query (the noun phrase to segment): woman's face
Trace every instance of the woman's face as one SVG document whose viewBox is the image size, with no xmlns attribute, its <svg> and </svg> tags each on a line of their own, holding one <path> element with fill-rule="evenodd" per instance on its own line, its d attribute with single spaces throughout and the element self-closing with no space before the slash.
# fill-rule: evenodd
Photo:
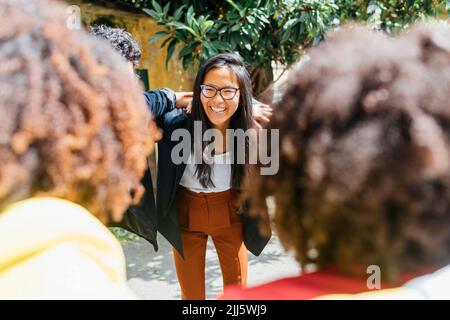
<svg viewBox="0 0 450 320">
<path fill-rule="evenodd" d="M 238 109 L 240 96 L 239 87 L 236 75 L 229 67 L 219 67 L 210 70 L 205 76 L 202 87 L 200 97 L 203 108 L 209 120 L 213 125 L 215 127 L 219 129 L 228 127 L 231 117 L 236 111 Z M 218 90 L 222 89 L 220 94 Z"/>
</svg>

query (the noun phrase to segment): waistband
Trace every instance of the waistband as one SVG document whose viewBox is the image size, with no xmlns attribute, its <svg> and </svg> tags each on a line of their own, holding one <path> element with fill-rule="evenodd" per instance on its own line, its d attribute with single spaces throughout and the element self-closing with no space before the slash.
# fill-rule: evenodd
<svg viewBox="0 0 450 320">
<path fill-rule="evenodd" d="M 185 187 L 180 185 L 178 191 L 185 195 L 192 197 L 205 199 L 210 200 L 217 200 L 225 198 L 230 198 L 239 195 L 239 191 L 234 189 L 230 189 L 225 191 L 219 192 L 195 192 Z"/>
</svg>

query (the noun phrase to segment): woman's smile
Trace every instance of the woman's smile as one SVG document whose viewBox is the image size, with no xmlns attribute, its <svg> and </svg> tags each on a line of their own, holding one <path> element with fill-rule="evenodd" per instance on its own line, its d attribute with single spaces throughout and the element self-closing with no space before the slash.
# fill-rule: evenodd
<svg viewBox="0 0 450 320">
<path fill-rule="evenodd" d="M 238 90 L 239 86 L 236 75 L 229 67 L 217 67 L 209 71 L 206 75 L 203 82 L 203 87 L 204 93 L 201 94 L 201 101 L 204 110 L 209 120 L 215 128 L 227 128 L 231 118 L 238 108 L 239 104 L 240 95 Z"/>
<path fill-rule="evenodd" d="M 226 108 L 224 107 L 222 107 L 210 106 L 210 108 L 213 112 L 221 114 L 225 113 Z"/>
</svg>

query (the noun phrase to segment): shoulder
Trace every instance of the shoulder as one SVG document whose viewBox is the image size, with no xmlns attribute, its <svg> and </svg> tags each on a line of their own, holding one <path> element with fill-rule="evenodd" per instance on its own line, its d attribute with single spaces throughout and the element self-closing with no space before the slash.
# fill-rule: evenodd
<svg viewBox="0 0 450 320">
<path fill-rule="evenodd" d="M 159 122 L 158 120 L 158 125 L 164 129 L 162 130 L 167 130 L 171 133 L 173 130 L 182 128 L 186 128 L 187 123 L 189 119 L 189 116 L 184 109 L 180 109 L 176 108 L 175 109 L 165 114 Z"/>
<path fill-rule="evenodd" d="M 103 224 L 82 207 L 71 202 L 54 198 L 34 198 L 18 202 L 4 210 L 0 215 L 0 298 L 35 299 L 54 299 L 127 298 L 132 298 L 133 295 L 126 286 L 125 259 L 120 244 Z"/>
<path fill-rule="evenodd" d="M 144 95 L 147 100 L 150 101 L 164 102 L 168 100 L 172 102 L 176 102 L 176 96 L 174 91 L 168 88 L 162 88 L 164 89 L 159 89 L 144 91 Z"/>
<path fill-rule="evenodd" d="M 18 202 L 6 208 L 0 215 L 0 239 L 10 232 L 7 227 L 14 227 L 16 230 L 36 239 L 54 238 L 65 234 L 93 235 L 99 240 L 106 242 L 112 246 L 117 247 L 118 244 L 115 238 L 101 222 L 82 206 L 66 200 L 50 197 L 37 197 Z M 14 236 L 17 241 L 21 241 Z"/>
</svg>

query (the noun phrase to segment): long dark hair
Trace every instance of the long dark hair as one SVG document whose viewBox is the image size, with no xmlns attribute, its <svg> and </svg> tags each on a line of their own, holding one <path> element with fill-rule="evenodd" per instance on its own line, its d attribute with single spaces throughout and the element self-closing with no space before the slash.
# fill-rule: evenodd
<svg viewBox="0 0 450 320">
<path fill-rule="evenodd" d="M 238 108 L 231 118 L 229 126 L 229 129 L 241 129 L 245 131 L 252 127 L 253 120 L 252 107 L 252 88 L 249 74 L 241 57 L 235 53 L 223 53 L 212 57 L 205 61 L 198 72 L 194 85 L 191 120 L 189 127 L 191 137 L 195 137 L 194 132 L 194 121 L 201 121 L 202 125 L 202 136 L 205 131 L 213 127 L 206 114 L 203 108 L 200 98 L 201 91 L 200 87 L 203 83 L 206 75 L 209 71 L 215 68 L 226 67 L 230 68 L 235 74 L 238 81 L 240 96 Z M 234 149 L 231 153 L 233 156 L 233 162 L 231 165 L 231 183 L 233 189 L 239 189 L 243 180 L 246 170 L 246 164 L 237 164 L 237 144 L 234 142 Z M 201 164 L 197 164 L 196 171 L 197 178 L 203 187 L 215 187 L 211 177 L 211 166 L 203 160 Z M 211 141 L 202 141 L 202 150 L 204 150 Z M 246 141 L 245 148 L 245 154 L 248 158 L 248 141 Z M 194 139 L 192 139 L 192 148 L 194 144 Z"/>
</svg>

